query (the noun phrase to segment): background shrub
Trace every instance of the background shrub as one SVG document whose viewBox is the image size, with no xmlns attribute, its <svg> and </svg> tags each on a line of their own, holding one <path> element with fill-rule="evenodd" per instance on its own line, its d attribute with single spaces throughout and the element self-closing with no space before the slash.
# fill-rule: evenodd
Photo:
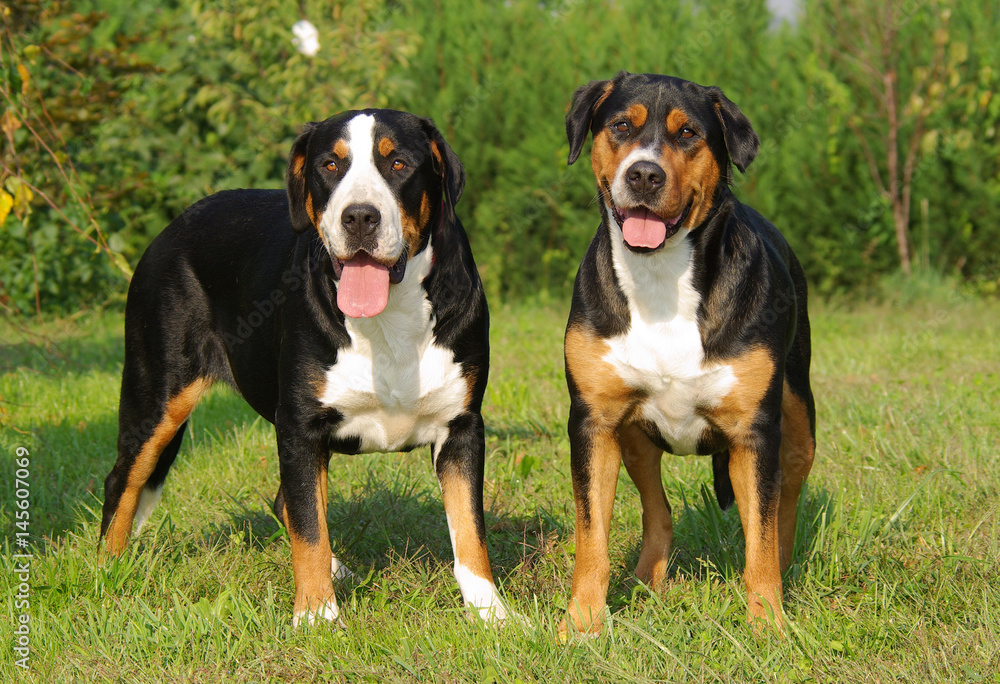
<svg viewBox="0 0 1000 684">
<path fill-rule="evenodd" d="M 990 2 L 803 0 L 796 22 L 777 22 L 762 0 L 661 3 L 655 12 L 636 0 L 509 0 L 503 3 L 470 3 L 453 0 L 302 2 L 231 0 L 221 4 L 181 0 L 139 6 L 119 0 L 46 3 L 20 0 L 6 3 L 2 49 L 3 144 L 0 186 L 0 305 L 9 311 L 64 310 L 122 295 L 130 269 L 147 243 L 190 202 L 223 188 L 280 186 L 288 148 L 302 124 L 349 108 L 391 106 L 434 118 L 468 168 L 468 185 L 460 209 L 492 299 L 564 297 L 598 221 L 593 183 L 586 160 L 568 168 L 563 118 L 574 88 L 590 80 L 610 77 L 620 70 L 666 73 L 721 87 L 747 113 L 762 138 L 761 155 L 737 184 L 738 195 L 761 210 L 789 237 L 819 294 L 878 293 L 877 281 L 901 268 L 896 214 L 903 191 L 889 192 L 890 128 L 894 126 L 899 159 L 914 150 L 904 235 L 914 269 L 946 275 L 981 293 L 996 292 L 1000 270 L 993 246 L 1000 235 L 997 69 L 997 12 Z M 310 58 L 293 46 L 291 26 L 305 17 L 320 29 L 320 50 Z M 894 85 L 895 125 L 880 87 L 888 75 Z"/>
</svg>

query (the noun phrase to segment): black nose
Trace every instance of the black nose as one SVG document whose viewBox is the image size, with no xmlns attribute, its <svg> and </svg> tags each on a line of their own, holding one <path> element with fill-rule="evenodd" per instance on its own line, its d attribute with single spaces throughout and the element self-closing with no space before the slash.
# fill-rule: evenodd
<svg viewBox="0 0 1000 684">
<path fill-rule="evenodd" d="M 640 161 L 631 165 L 626 172 L 626 179 L 629 187 L 644 197 L 656 193 L 665 183 L 665 174 L 662 168 L 653 162 L 645 161 Z"/>
<path fill-rule="evenodd" d="M 356 234 L 369 234 L 374 232 L 380 223 L 381 217 L 379 210 L 371 204 L 367 203 L 349 204 L 343 211 L 341 217 L 342 223 L 346 231 Z"/>
</svg>

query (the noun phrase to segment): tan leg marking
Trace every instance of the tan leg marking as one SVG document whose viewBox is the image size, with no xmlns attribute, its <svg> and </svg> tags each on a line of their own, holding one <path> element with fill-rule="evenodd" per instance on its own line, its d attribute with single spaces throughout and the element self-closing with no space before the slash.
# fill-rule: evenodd
<svg viewBox="0 0 1000 684">
<path fill-rule="evenodd" d="M 328 487 L 327 470 L 324 465 L 318 472 L 315 490 L 318 539 L 314 544 L 300 536 L 289 523 L 287 500 L 283 510 L 284 523 L 290 537 L 295 591 L 293 626 L 298 626 L 303 621 L 312 624 L 315 617 L 328 620 L 335 620 L 340 616 L 331 579 L 332 556 L 326 519 Z"/>
<path fill-rule="evenodd" d="M 643 534 L 640 556 L 635 569 L 635 576 L 655 588 L 661 585 L 668 567 L 673 535 L 672 515 L 662 484 L 660 465 L 663 451 L 651 442 L 637 425 L 633 424 L 623 428 L 620 432 L 620 442 L 623 461 L 630 476 L 639 491 L 642 508 Z"/>
<path fill-rule="evenodd" d="M 501 601 L 493 579 L 485 541 L 480 535 L 476 522 L 480 514 L 475 508 L 472 485 L 467 478 L 446 467 L 439 475 L 439 480 L 454 553 L 454 575 L 466 605 L 476 608 L 482 620 L 492 623 L 503 620 L 506 616 L 506 610 Z"/>
<path fill-rule="evenodd" d="M 812 436 L 806 404 L 791 389 L 786 379 L 783 386 L 781 411 L 782 415 L 782 440 L 779 452 L 782 474 L 781 494 L 778 515 L 778 522 L 781 568 L 782 572 L 787 568 L 791 560 L 795 534 L 797 505 L 801 489 L 811 469 L 814 457 L 815 442 Z"/>
<path fill-rule="evenodd" d="M 618 429 L 641 398 L 639 393 L 625 384 L 609 364 L 601 360 L 608 350 L 607 343 L 583 328 L 573 327 L 567 331 L 565 342 L 566 361 L 570 375 L 589 412 L 583 428 L 589 445 L 587 491 L 581 491 L 581 483 L 574 477 L 574 493 L 576 505 L 576 557 L 569 609 L 569 616 L 579 631 L 599 632 L 601 628 L 610 576 L 608 539 L 621 458 Z"/>
<path fill-rule="evenodd" d="M 446 470 L 439 477 L 443 502 L 450 530 L 453 536 L 453 549 L 456 560 L 478 577 L 485 579 L 492 583 L 493 579 L 486 545 L 480 538 L 475 522 L 476 518 L 471 487 L 466 478 Z"/>
<path fill-rule="evenodd" d="M 777 502 L 766 511 L 762 511 L 757 482 L 757 454 L 743 445 L 732 445 L 730 449 L 729 471 L 745 537 L 746 547 L 746 564 L 744 578 L 748 594 L 749 619 L 753 623 L 766 620 L 768 615 L 768 605 L 780 630 L 781 626 L 782 585 L 780 570 L 777 528 Z"/>
<path fill-rule="evenodd" d="M 610 528 L 615 494 L 621 462 L 621 454 L 618 441 L 613 434 L 602 432 L 592 437 L 589 476 L 590 489 L 586 492 L 579 492 L 574 479 L 574 492 L 576 496 L 576 554 L 569 610 L 569 614 L 579 631 L 596 633 L 601 630 L 610 576 L 610 566 L 608 549 Z M 589 511 L 589 520 L 585 512 L 584 503 Z"/>
<path fill-rule="evenodd" d="M 119 555 L 124 549 L 132 530 L 133 520 L 138 506 L 140 495 L 156 466 L 161 453 L 190 414 L 202 395 L 212 383 L 209 379 L 199 378 L 183 389 L 166 403 L 163 416 L 150 437 L 143 446 L 129 470 L 127 482 L 106 535 L 106 550 L 115 555 Z"/>
<path fill-rule="evenodd" d="M 750 446 L 753 442 L 752 426 L 758 415 L 760 405 L 773 379 L 775 365 L 768 351 L 762 347 L 754 347 L 740 357 L 727 361 L 732 368 L 737 381 L 730 393 L 707 416 L 725 435 L 730 445 L 729 472 L 744 532 L 746 547 L 746 565 L 744 577 L 748 593 L 749 618 L 754 622 L 766 618 L 768 612 L 765 603 L 769 604 L 780 629 L 782 592 L 778 538 L 778 502 L 764 511 L 759 497 L 758 468 L 759 454 Z"/>
</svg>

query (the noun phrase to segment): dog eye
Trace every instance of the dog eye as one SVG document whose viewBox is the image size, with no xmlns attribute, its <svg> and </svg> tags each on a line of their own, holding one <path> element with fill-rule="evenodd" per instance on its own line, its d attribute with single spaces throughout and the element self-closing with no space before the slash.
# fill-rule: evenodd
<svg viewBox="0 0 1000 684">
<path fill-rule="evenodd" d="M 406 164 L 402 160 L 396 159 L 392 164 L 392 169 L 395 171 L 400 171 L 406 168 Z"/>
<path fill-rule="evenodd" d="M 627 133 L 629 130 L 629 126 L 628 122 L 624 121 L 619 121 L 615 123 L 614 122 L 613 127 L 617 132 L 622 133 Z"/>
<path fill-rule="evenodd" d="M 680 131 L 681 137 L 686 138 L 693 138 L 696 134 L 692 128 L 684 126 Z"/>
<path fill-rule="evenodd" d="M 336 161 L 330 160 L 325 164 L 325 168 L 329 171 L 333 173 L 337 173 L 338 167 Z"/>
</svg>

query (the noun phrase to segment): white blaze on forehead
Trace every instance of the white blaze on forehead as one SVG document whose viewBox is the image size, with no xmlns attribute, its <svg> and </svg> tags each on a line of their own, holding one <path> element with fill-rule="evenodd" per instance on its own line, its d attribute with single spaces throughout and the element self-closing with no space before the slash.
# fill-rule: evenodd
<svg viewBox="0 0 1000 684">
<path fill-rule="evenodd" d="M 319 229 L 334 256 L 340 258 L 354 256 L 348 252 L 347 235 L 340 219 L 346 206 L 359 203 L 372 204 L 381 213 L 381 223 L 376 236 L 377 247 L 373 257 L 382 262 L 393 262 L 401 255 L 404 245 L 402 218 L 398 200 L 375 164 L 374 115 L 360 114 L 350 120 L 345 129 L 349 158 L 348 170 L 332 195 L 323 211 Z"/>
</svg>

